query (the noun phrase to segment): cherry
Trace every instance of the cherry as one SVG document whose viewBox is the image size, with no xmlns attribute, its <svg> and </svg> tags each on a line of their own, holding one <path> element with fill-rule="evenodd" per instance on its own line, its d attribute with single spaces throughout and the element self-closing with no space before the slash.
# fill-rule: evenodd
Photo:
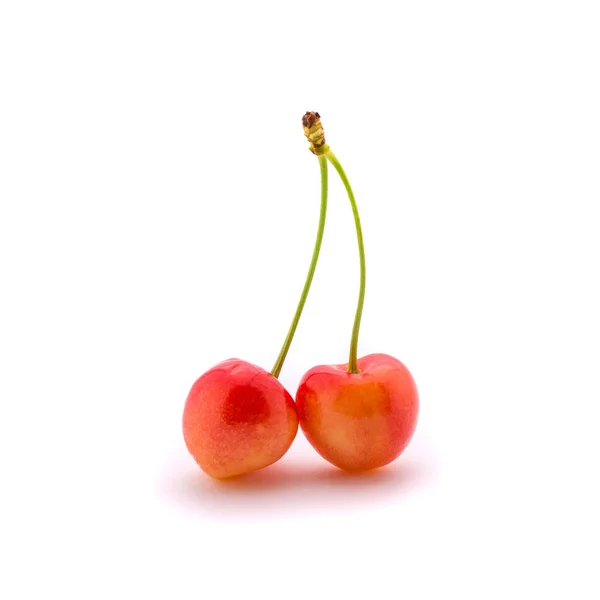
<svg viewBox="0 0 600 600">
<path fill-rule="evenodd" d="M 196 380 L 188 394 L 183 413 L 183 437 L 188 450 L 201 469 L 209 475 L 218 479 L 236 476 L 266 467 L 277 461 L 287 452 L 297 433 L 298 421 L 295 403 L 278 379 L 300 319 L 311 285 L 319 255 L 324 231 L 327 206 L 327 161 L 320 157 L 321 177 L 321 204 L 318 230 L 310 266 L 295 314 L 280 352 L 270 373 L 259 367 L 248 362 L 233 358 L 215 365 Z"/>
<path fill-rule="evenodd" d="M 296 394 L 300 426 L 308 440 L 321 456 L 339 468 L 350 471 L 363 471 L 383 466 L 395 460 L 409 444 L 416 427 L 419 409 L 418 391 L 412 376 L 404 364 L 395 358 L 385 354 L 373 354 L 357 359 L 358 338 L 365 294 L 366 268 L 362 230 L 355 198 L 347 177 L 340 163 L 326 143 L 319 114 L 309 112 L 304 115 L 303 122 L 306 136 L 310 143 L 310 150 L 321 159 L 329 160 L 338 173 L 347 191 L 355 220 L 360 262 L 360 291 L 351 340 L 349 363 L 344 365 L 323 365 L 312 368 L 303 377 Z"/>
<path fill-rule="evenodd" d="M 326 365 L 314 367 L 305 374 L 300 383 L 296 398 L 300 423 L 306 438 L 321 456 L 339 468 L 349 471 L 363 471 L 383 466 L 395 460 L 407 446 L 416 428 L 419 404 L 416 385 L 408 369 L 398 360 L 386 354 L 372 354 L 358 359 L 359 373 L 348 373 L 348 365 Z"/>
<path fill-rule="evenodd" d="M 260 367 L 239 359 L 229 359 L 218 364 L 203 374 L 193 385 L 185 403 L 183 418 L 183 432 L 187 448 L 198 464 L 207 474 L 215 478 L 226 478 L 263 468 L 277 461 L 287 452 L 297 433 L 298 421 L 295 403 L 278 379 Z"/>
</svg>

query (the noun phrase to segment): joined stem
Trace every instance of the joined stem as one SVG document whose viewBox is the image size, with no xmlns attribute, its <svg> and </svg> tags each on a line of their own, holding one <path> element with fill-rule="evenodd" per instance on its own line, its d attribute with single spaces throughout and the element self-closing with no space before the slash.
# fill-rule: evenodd
<svg viewBox="0 0 600 600">
<path fill-rule="evenodd" d="M 317 234 L 311 261 L 305 282 L 296 311 L 283 345 L 271 372 L 274 377 L 278 378 L 290 347 L 306 301 L 311 286 L 317 263 L 321 247 L 326 219 L 328 187 L 328 172 L 327 159 L 323 156 L 318 156 L 321 179 L 321 197 L 320 216 Z"/>
<path fill-rule="evenodd" d="M 356 230 L 360 262 L 360 284 L 358 301 L 352 333 L 349 357 L 348 373 L 356 374 L 360 372 L 357 365 L 357 360 L 358 340 L 363 309 L 366 284 L 366 265 L 362 229 L 358 210 L 355 198 L 351 187 L 347 177 L 342 167 L 334 153 L 328 147 L 324 154 L 334 167 L 338 173 L 346 189 L 352 209 Z"/>
</svg>

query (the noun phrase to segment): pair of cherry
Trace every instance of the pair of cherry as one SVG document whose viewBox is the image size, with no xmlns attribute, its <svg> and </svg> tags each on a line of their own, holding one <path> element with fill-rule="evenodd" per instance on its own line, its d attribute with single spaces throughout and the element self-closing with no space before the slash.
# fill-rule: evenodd
<svg viewBox="0 0 600 600">
<path fill-rule="evenodd" d="M 417 388 L 409 371 L 400 361 L 386 354 L 373 354 L 357 359 L 358 337 L 365 293 L 365 260 L 361 226 L 355 199 L 344 170 L 326 142 L 319 114 L 307 111 L 302 120 L 305 134 L 310 144 L 310 150 L 318 157 L 321 174 L 321 207 L 318 231 L 310 267 L 295 315 L 283 346 L 271 373 L 241 359 L 230 359 L 218 364 L 202 375 L 193 385 L 185 403 L 183 418 L 183 433 L 187 449 L 204 472 L 217 479 L 232 477 L 269 466 L 281 458 L 291 446 L 300 425 L 307 439 L 322 457 L 338 467 L 348 471 L 365 471 L 386 465 L 396 459 L 407 446 L 415 430 L 419 408 Z M 351 341 L 349 363 L 344 365 L 325 365 L 312 368 L 302 378 L 294 401 L 278 379 L 302 312 L 314 275 L 323 236 L 327 206 L 328 162 L 336 169 L 347 191 L 354 215 L 360 258 L 360 292 Z"/>
</svg>

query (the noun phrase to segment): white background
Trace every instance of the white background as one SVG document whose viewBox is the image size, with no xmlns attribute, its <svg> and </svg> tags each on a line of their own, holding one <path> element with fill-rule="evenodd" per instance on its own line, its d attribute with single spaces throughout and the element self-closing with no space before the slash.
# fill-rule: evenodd
<svg viewBox="0 0 600 600">
<path fill-rule="evenodd" d="M 600 14 L 595 1 L 228 2 L 119 2 L 1 2 L 0 12 L 0 453 L 2 485 L 0 521 L 0 595 L 4 598 L 453 598 L 598 598 L 600 338 L 600 176 Z M 300 433 L 291 451 L 277 465 L 238 482 L 219 484 L 201 474 L 184 448 L 180 427 L 183 403 L 193 381 L 214 363 L 235 355 L 270 369 L 289 325 L 310 259 L 319 211 L 319 169 L 302 133 L 300 118 L 307 109 L 321 112 L 328 140 L 351 178 L 363 219 L 369 277 L 359 353 L 388 352 L 408 364 L 419 386 L 422 410 L 416 436 L 395 465 L 365 477 L 345 477 L 316 456 Z M 293 395 L 302 373 L 315 364 L 345 362 L 358 287 L 358 261 L 350 209 L 341 185 L 331 170 L 330 209 L 322 254 L 313 289 L 281 379 Z"/>
</svg>

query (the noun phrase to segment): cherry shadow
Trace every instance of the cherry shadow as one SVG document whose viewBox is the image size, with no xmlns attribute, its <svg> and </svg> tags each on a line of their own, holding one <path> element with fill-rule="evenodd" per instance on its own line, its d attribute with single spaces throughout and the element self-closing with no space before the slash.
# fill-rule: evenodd
<svg viewBox="0 0 600 600">
<path fill-rule="evenodd" d="M 297 458 L 293 460 L 283 460 L 265 469 L 229 480 L 215 481 L 201 472 L 193 465 L 171 469 L 161 480 L 160 490 L 164 499 L 177 509 L 211 517 L 272 518 L 353 510 L 370 505 L 392 502 L 399 497 L 426 484 L 433 474 L 432 465 L 422 461 L 401 459 L 389 466 L 369 472 L 353 474 L 346 473 L 319 459 Z"/>
</svg>

